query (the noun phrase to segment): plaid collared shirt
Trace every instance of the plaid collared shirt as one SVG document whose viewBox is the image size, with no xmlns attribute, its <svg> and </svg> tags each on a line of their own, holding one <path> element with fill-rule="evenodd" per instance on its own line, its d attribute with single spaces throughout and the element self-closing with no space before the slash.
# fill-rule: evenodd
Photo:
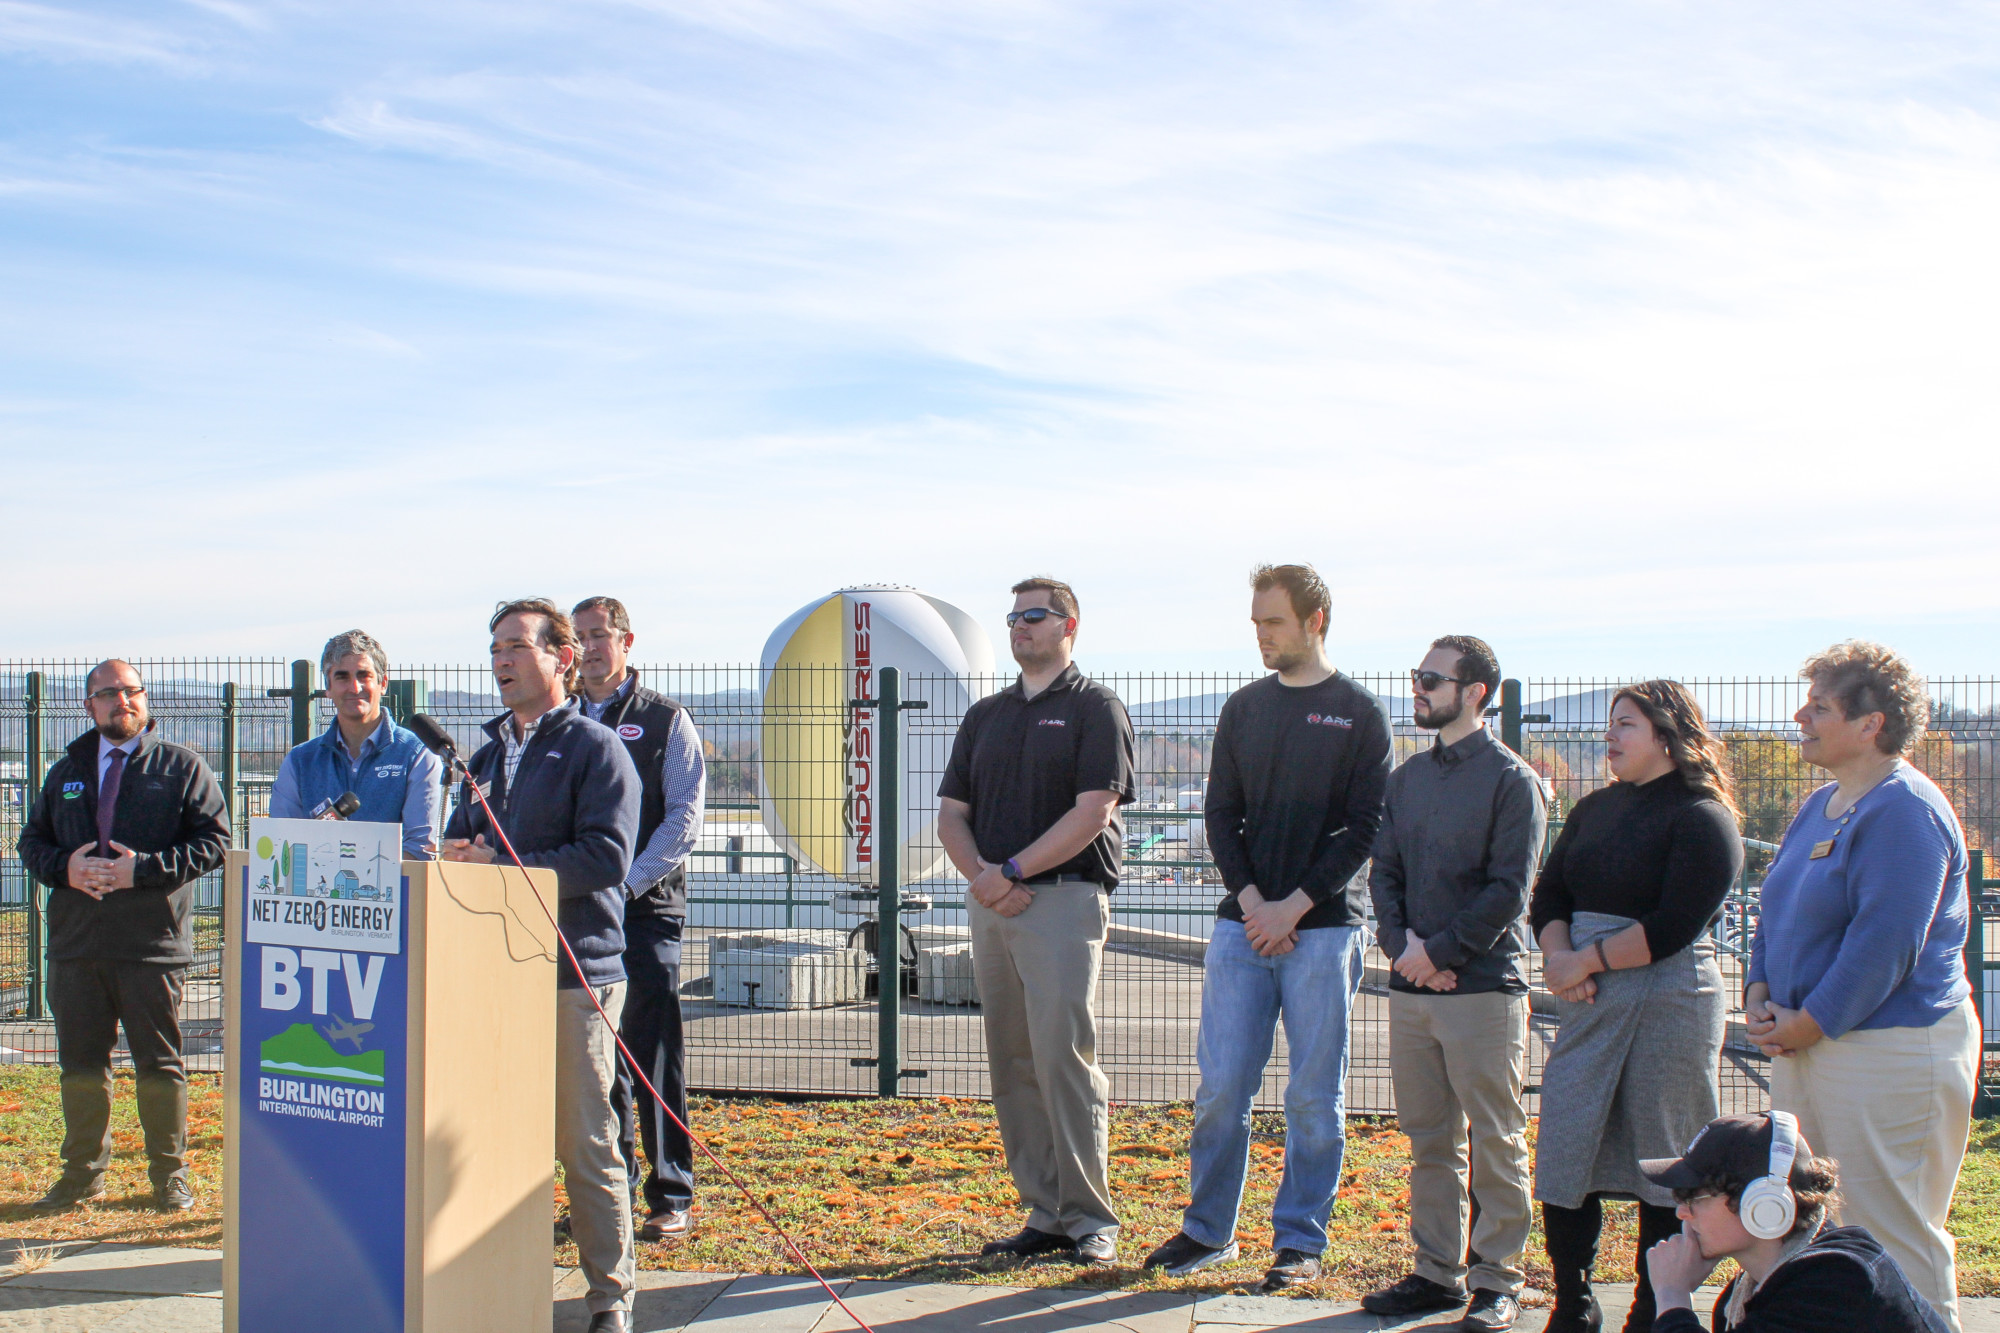
<svg viewBox="0 0 2000 1333">
<path fill-rule="evenodd" d="M 511 721 L 499 728 L 505 749 L 504 769 L 506 780 L 506 791 L 511 794 L 514 789 L 518 768 L 528 743 L 533 738 L 542 722 L 560 710 L 561 705 L 549 710 L 523 729 L 521 737 L 516 741 Z"/>
</svg>

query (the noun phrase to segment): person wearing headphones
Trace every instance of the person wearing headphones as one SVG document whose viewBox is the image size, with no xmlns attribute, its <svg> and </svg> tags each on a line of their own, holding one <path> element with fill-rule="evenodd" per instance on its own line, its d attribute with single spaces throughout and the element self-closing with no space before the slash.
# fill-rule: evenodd
<svg viewBox="0 0 2000 1333">
<path fill-rule="evenodd" d="M 1843 1329 L 1855 1333 L 1944 1333 L 1947 1325 L 1870 1232 L 1861 1226 L 1831 1226 L 1829 1217 L 1840 1204 L 1838 1166 L 1831 1158 L 1814 1156 L 1793 1116 L 1781 1111 L 1719 1118 L 1699 1132 L 1681 1157 L 1640 1161 L 1642 1174 L 1675 1196 L 1683 1230 L 1653 1246 L 1645 1256 L 1657 1307 L 1655 1333 L 1699 1333 L 1691 1295 L 1723 1258 L 1734 1259 L 1741 1271 L 1715 1300 L 1712 1333 L 1776 1333 L 1793 1330 Z"/>
</svg>

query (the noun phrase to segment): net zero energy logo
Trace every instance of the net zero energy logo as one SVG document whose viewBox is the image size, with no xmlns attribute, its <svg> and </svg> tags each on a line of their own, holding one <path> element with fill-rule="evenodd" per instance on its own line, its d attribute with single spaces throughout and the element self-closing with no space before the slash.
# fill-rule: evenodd
<svg viewBox="0 0 2000 1333">
<path fill-rule="evenodd" d="M 381 1129 L 387 1111 L 386 1056 L 373 1019 L 389 956 L 400 952 L 402 892 L 398 825 L 260 819 L 253 821 L 246 919 L 246 945 L 256 952 L 256 992 L 268 1032 L 272 1014 L 296 1013 L 297 1019 L 259 1042 L 258 1111 Z"/>
</svg>

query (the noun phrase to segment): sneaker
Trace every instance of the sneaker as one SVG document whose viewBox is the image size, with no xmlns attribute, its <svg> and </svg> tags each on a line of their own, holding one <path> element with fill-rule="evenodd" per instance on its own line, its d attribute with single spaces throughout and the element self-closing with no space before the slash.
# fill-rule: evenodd
<svg viewBox="0 0 2000 1333">
<path fill-rule="evenodd" d="M 154 1206 L 158 1211 L 170 1213 L 190 1210 L 194 1204 L 191 1189 L 184 1178 L 176 1176 L 156 1187 L 154 1194 Z"/>
<path fill-rule="evenodd" d="M 1390 1287 L 1369 1294 L 1360 1299 L 1362 1308 L 1372 1313 L 1396 1316 L 1408 1316 L 1436 1312 L 1461 1306 L 1466 1302 L 1466 1296 L 1414 1273 Z"/>
<path fill-rule="evenodd" d="M 52 1211 L 72 1208 L 87 1200 L 101 1197 L 105 1191 L 102 1177 L 80 1177 L 64 1174 L 43 1196 L 32 1205 L 35 1209 Z"/>
<path fill-rule="evenodd" d="M 1151 1252 L 1144 1262 L 1144 1269 L 1161 1268 L 1170 1276 L 1185 1276 L 1215 1264 L 1228 1262 L 1238 1257 L 1239 1245 L 1233 1240 L 1221 1248 L 1210 1247 L 1194 1240 L 1184 1232 L 1178 1233 Z"/>
<path fill-rule="evenodd" d="M 1318 1278 L 1321 1273 L 1321 1261 L 1317 1255 L 1311 1255 L 1296 1249 L 1287 1248 L 1279 1250 L 1259 1289 L 1265 1294 L 1274 1294 L 1304 1285 Z"/>
<path fill-rule="evenodd" d="M 1487 1289 L 1474 1289 L 1469 1306 L 1458 1327 L 1468 1333 L 1502 1333 L 1513 1328 L 1520 1312 L 1518 1300 L 1510 1294 Z"/>
<path fill-rule="evenodd" d="M 691 1228 L 691 1209 L 663 1209 L 649 1214 L 636 1229 L 636 1238 L 646 1241 L 658 1241 L 687 1234 Z"/>
<path fill-rule="evenodd" d="M 1025 1227 L 1016 1235 L 987 1243 L 981 1248 L 982 1257 L 1007 1256 L 1025 1258 L 1052 1252 L 1073 1250 L 1077 1243 L 1067 1236 L 1044 1232 L 1032 1227 Z"/>
<path fill-rule="evenodd" d="M 1075 1240 L 1075 1254 L 1078 1262 L 1089 1265 L 1108 1265 L 1116 1262 L 1116 1239 L 1114 1234 L 1098 1233 Z"/>
</svg>

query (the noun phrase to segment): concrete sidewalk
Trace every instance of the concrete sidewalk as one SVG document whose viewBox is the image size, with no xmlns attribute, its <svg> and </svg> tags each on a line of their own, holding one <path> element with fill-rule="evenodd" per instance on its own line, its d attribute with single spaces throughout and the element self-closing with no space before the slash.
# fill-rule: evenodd
<svg viewBox="0 0 2000 1333">
<path fill-rule="evenodd" d="M 1006 1333 L 1261 1333 L 1339 1333 L 1449 1326 L 1450 1317 L 1394 1322 L 1363 1313 L 1352 1303 L 1153 1291 L 1133 1292 L 840 1280 L 833 1284 L 860 1317 L 880 1333 L 958 1333 L 962 1330 L 994 1330 Z M 33 1243 L 0 1241 L 0 1330 L 54 1333 L 218 1333 L 222 1320 L 220 1251 L 119 1244 L 78 1244 L 59 1247 L 58 1257 L 31 1272 L 18 1271 L 16 1254 Z M 856 1328 L 816 1283 L 798 1278 L 641 1271 L 634 1333 L 832 1333 Z M 580 1276 L 575 1270 L 555 1269 L 555 1333 L 581 1333 L 587 1323 Z M 1970 1298 L 1964 1304 L 1966 1333 L 2000 1333 L 2000 1298 Z M 1606 1328 L 1621 1327 L 1628 1289 L 1605 1286 Z M 1546 1312 L 1531 1309 L 1517 1327 L 1524 1333 L 1541 1333 Z"/>
</svg>

